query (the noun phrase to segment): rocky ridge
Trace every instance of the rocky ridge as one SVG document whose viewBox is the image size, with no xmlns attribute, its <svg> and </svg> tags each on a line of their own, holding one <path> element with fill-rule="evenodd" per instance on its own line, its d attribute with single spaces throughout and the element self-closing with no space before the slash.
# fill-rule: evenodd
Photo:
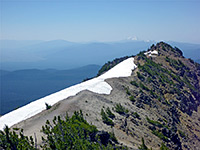
<svg viewBox="0 0 200 150">
<path fill-rule="evenodd" d="M 79 93 L 76 96 L 70 97 L 53 105 L 51 109 L 42 112 L 32 117 L 13 126 L 14 127 L 23 128 L 25 134 L 30 136 L 34 133 L 37 135 L 38 143 L 41 143 L 41 126 L 45 124 L 46 120 L 52 120 L 54 116 L 64 116 L 67 110 L 69 115 L 72 115 L 75 110 L 82 110 L 84 116 L 87 121 L 97 127 L 98 129 L 114 133 L 119 143 L 126 146 L 130 149 L 137 149 L 141 144 L 142 137 L 148 147 L 154 149 L 159 149 L 163 144 L 169 148 L 167 149 L 175 149 L 179 150 L 184 149 L 188 149 L 197 150 L 200 146 L 200 70 L 200 65 L 190 59 L 186 59 L 178 48 L 174 48 L 163 42 L 160 43 L 153 45 L 148 50 L 149 53 L 141 52 L 135 56 L 134 60 L 138 68 L 133 71 L 130 77 L 108 79 L 106 80 L 113 89 L 109 95 L 101 94 L 97 94 L 86 90 Z M 150 53 L 156 51 L 158 53 Z"/>
</svg>

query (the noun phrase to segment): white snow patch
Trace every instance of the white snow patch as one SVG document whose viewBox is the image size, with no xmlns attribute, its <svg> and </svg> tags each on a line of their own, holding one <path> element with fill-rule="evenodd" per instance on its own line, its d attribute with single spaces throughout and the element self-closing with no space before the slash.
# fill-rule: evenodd
<svg viewBox="0 0 200 150">
<path fill-rule="evenodd" d="M 158 55 L 158 51 L 155 50 L 150 53 L 153 54 Z"/>
<path fill-rule="evenodd" d="M 49 95 L 45 97 L 32 102 L 24 106 L 4 115 L 4 116 L 0 117 L 0 131 L 1 129 L 2 131 L 6 124 L 9 127 L 19 122 L 29 118 L 37 114 L 46 109 L 45 103 L 50 104 L 48 105 L 53 105 L 58 102 L 71 96 L 75 96 L 78 93 L 84 90 L 88 90 L 99 94 L 110 94 L 112 87 L 104 80 L 106 79 L 118 77 L 127 77 L 131 75 L 133 69 L 137 67 L 134 63 L 134 58 L 132 57 L 125 60 L 114 67 L 102 75 L 98 77 L 92 79 L 81 83 L 62 90 L 53 94 Z"/>
<path fill-rule="evenodd" d="M 154 50 L 155 51 L 148 51 L 143 54 L 153 57 L 152 56 L 158 55 L 158 51 Z"/>
</svg>

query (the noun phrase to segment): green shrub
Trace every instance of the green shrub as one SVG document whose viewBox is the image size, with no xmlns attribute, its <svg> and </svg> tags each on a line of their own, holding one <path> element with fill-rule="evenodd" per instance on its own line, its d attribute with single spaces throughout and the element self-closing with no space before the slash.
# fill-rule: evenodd
<svg viewBox="0 0 200 150">
<path fill-rule="evenodd" d="M 144 138 L 142 138 L 142 144 L 137 148 L 140 150 L 149 150 L 147 146 L 146 146 L 144 142 Z"/>
<path fill-rule="evenodd" d="M 163 143 L 162 142 L 160 149 L 161 150 L 169 150 L 167 146 Z"/>
<path fill-rule="evenodd" d="M 143 84 L 140 82 L 139 85 L 143 90 L 150 91 L 148 87 L 147 87 Z"/>
<path fill-rule="evenodd" d="M 118 143 L 118 141 L 116 137 L 115 136 L 114 132 L 110 132 L 109 135 L 110 133 L 110 139 L 116 143 Z"/>
<path fill-rule="evenodd" d="M 142 81 L 146 80 L 145 79 L 145 77 L 138 72 L 137 73 L 137 77 Z"/>
<path fill-rule="evenodd" d="M 32 137 L 28 137 L 24 135 L 23 130 L 22 128 L 21 130 L 17 128 L 12 131 L 7 127 L 9 126 L 5 126 L 4 130 L 2 132 L 0 129 L 0 149 L 11 150 L 16 150 L 20 149 L 18 150 L 25 149 L 36 150 L 36 146 L 37 147 L 34 142 Z"/>
<path fill-rule="evenodd" d="M 155 93 L 151 90 L 150 89 L 150 94 L 155 97 L 157 96 L 156 93 Z"/>
<path fill-rule="evenodd" d="M 117 146 L 116 143 L 118 143 L 114 133 L 105 133 L 109 135 L 107 141 L 103 140 L 105 139 L 100 136 L 102 135 L 98 135 L 99 131 L 97 129 L 94 125 L 90 125 L 84 118 L 81 110 L 80 112 L 79 112 L 74 112 L 74 113 L 71 118 L 67 115 L 66 115 L 65 119 L 61 119 L 61 117 L 60 116 L 56 117 L 56 115 L 52 121 L 52 124 L 47 120 L 45 125 L 42 128 L 41 132 L 43 132 L 44 136 L 43 138 L 42 136 L 42 143 L 40 148 L 44 150 L 49 150 L 56 149 L 60 150 L 64 149 L 68 149 L 87 150 L 85 149 L 94 150 L 101 149 L 106 150 L 110 150 L 114 149 L 116 150 L 123 149 L 127 149 L 126 147 L 122 146 Z M 32 137 L 28 137 L 23 134 L 23 130 L 21 128 L 21 130 L 17 128 L 12 131 L 6 126 L 3 132 L 0 129 L 0 149 L 11 150 L 38 150 L 36 142 L 35 144 Z M 15 131 L 16 129 L 17 133 Z"/>
<path fill-rule="evenodd" d="M 159 96 L 158 95 L 158 99 L 160 102 L 162 98 Z"/>
<path fill-rule="evenodd" d="M 131 95 L 129 98 L 131 102 L 135 102 L 135 100 L 134 96 Z"/>
<path fill-rule="evenodd" d="M 125 114 L 129 112 L 127 108 L 126 110 L 125 107 L 124 107 L 119 103 L 115 105 L 115 111 L 120 114 Z"/>
<path fill-rule="evenodd" d="M 110 119 L 109 118 L 106 113 L 105 113 L 103 109 L 101 109 L 101 114 L 103 122 L 108 125 L 114 126 L 114 124 L 112 120 Z"/>
<path fill-rule="evenodd" d="M 130 90 L 129 92 L 128 88 L 126 88 L 126 93 L 127 95 L 131 95 Z"/>
<path fill-rule="evenodd" d="M 43 139 L 42 146 L 43 149 L 49 149 L 47 150 L 56 149 L 60 150 L 69 149 L 84 150 L 88 149 L 90 150 L 103 149 L 107 150 L 116 148 L 117 149 L 124 149 L 124 147 L 115 146 L 114 142 L 112 146 L 109 142 L 105 143 L 107 142 L 97 134 L 98 132 L 97 128 L 93 125 L 90 125 L 83 117 L 83 115 L 81 111 L 79 112 L 75 112 L 73 116 L 71 118 L 67 115 L 63 121 L 60 116 L 54 117 L 53 121 L 53 125 L 52 125 L 48 122 L 46 122 L 46 125 L 42 127 L 42 132 L 46 135 L 41 139 Z M 112 140 L 110 137 L 107 141 Z"/>
<path fill-rule="evenodd" d="M 131 81 L 130 83 L 135 86 L 138 87 L 139 87 L 139 86 L 136 81 Z"/>
<path fill-rule="evenodd" d="M 115 116 L 112 112 L 109 107 L 107 107 L 106 112 L 109 118 L 113 118 L 111 119 L 115 118 Z"/>
<path fill-rule="evenodd" d="M 52 106 L 47 103 L 45 103 L 46 107 L 46 110 L 49 110 Z"/>
<path fill-rule="evenodd" d="M 147 121 L 151 124 L 159 127 L 163 127 L 163 126 L 160 122 L 152 120 L 147 117 L 146 116 Z"/>
<path fill-rule="evenodd" d="M 147 77 L 147 82 L 150 83 L 154 80 L 150 77 Z"/>
<path fill-rule="evenodd" d="M 140 115 L 136 112 L 133 112 L 131 115 L 136 118 L 140 119 Z"/>
<path fill-rule="evenodd" d="M 163 135 L 163 133 L 156 130 L 153 130 L 152 133 L 157 136 L 161 139 L 165 141 L 168 141 L 168 138 L 167 137 Z"/>
<path fill-rule="evenodd" d="M 185 133 L 183 131 L 179 130 L 178 131 L 179 133 L 182 138 L 186 137 Z"/>
<path fill-rule="evenodd" d="M 166 57 L 165 59 L 169 64 L 171 66 L 177 70 L 183 68 L 187 69 L 183 62 L 180 60 L 170 59 L 172 58 Z"/>
</svg>

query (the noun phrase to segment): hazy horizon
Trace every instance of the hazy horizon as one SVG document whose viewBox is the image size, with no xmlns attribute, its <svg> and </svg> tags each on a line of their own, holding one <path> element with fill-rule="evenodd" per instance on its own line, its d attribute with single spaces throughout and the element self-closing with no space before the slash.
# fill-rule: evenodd
<svg viewBox="0 0 200 150">
<path fill-rule="evenodd" d="M 87 0 L 74 0 L 76 1 L 68 0 L 67 1 L 61 0 L 32 0 L 28 1 L 14 0 L 0 0 L 1 6 L 1 32 L 0 40 L 37 40 L 48 41 L 60 39 L 75 42 L 112 42 L 126 40 L 126 39 L 133 40 L 142 40 L 146 41 L 150 40 L 161 41 L 174 41 L 200 44 L 200 28 L 199 30 L 200 22 L 199 17 L 200 11 L 199 7 L 200 5 L 200 1 L 194 0 L 186 0 L 182 1 L 178 0 L 170 1 L 172 0 L 152 0 L 148 1 L 138 0 L 116 0 L 118 1 L 112 0 L 107 1 L 103 0 L 97 0 L 93 1 Z"/>
</svg>

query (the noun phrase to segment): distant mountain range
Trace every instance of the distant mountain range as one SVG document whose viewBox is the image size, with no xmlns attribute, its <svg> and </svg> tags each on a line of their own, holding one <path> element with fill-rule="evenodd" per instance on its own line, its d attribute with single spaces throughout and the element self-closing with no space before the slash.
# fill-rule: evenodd
<svg viewBox="0 0 200 150">
<path fill-rule="evenodd" d="M 67 69 L 74 68 L 90 64 L 95 64 L 102 65 L 109 60 L 127 55 L 136 55 L 139 51 L 144 50 L 150 47 L 156 41 L 148 41 L 150 42 L 142 41 L 132 41 L 108 42 L 103 43 L 99 42 L 85 43 L 79 43 L 69 42 L 64 40 L 44 41 L 22 41 L 4 40 L 0 40 L 1 46 L 0 52 L 1 54 L 1 69 L 8 70 L 31 69 L 35 68 L 40 69 L 54 68 L 57 69 Z M 169 42 L 171 45 L 176 46 L 183 50 L 184 56 L 190 58 L 194 60 L 200 59 L 200 44 L 194 44 L 173 42 Z"/>
<path fill-rule="evenodd" d="M 40 98 L 55 92 L 73 85 L 79 83 L 85 79 L 90 78 L 96 76 L 97 73 L 100 67 L 101 66 L 95 65 L 90 65 L 86 66 L 74 69 L 67 70 L 45 69 L 47 70 L 31 69 L 12 71 L 0 70 L 0 80 L 1 78 L 0 86 L 1 90 L 0 99 L 0 113 L 1 115 L 6 113 L 12 110 L 22 106 L 32 101 Z"/>
<path fill-rule="evenodd" d="M 147 51 L 141 52 L 133 57 L 123 57 L 107 63 L 101 68 L 98 77 L 62 90 L 43 98 L 0 117 L 0 127 L 2 130 L 5 124 L 11 127 L 10 132 L 14 135 L 13 130 L 24 129 L 20 137 L 24 137 L 23 134 L 34 138 L 32 146 L 36 145 L 44 148 L 55 149 L 117 149 L 116 146 L 125 146 L 129 149 L 138 149 L 147 150 L 152 149 L 159 150 L 197 150 L 200 145 L 200 65 L 192 60 L 184 57 L 183 53 L 180 49 L 163 42 L 160 42 L 150 47 Z M 42 82 L 49 73 L 55 74 L 55 70 L 46 70 L 47 74 L 43 76 L 44 72 L 33 70 L 29 73 L 19 71 L 15 72 L 15 79 L 19 78 L 23 73 L 23 79 L 30 80 L 27 75 L 34 74 L 34 79 Z M 9 132 L 7 127 L 4 132 L 0 132 L 3 144 L 0 145 L 0 149 L 7 148 L 4 144 L 10 143 L 11 140 L 4 138 Z M 11 76 L 8 71 L 3 71 L 4 76 Z M 6 136 L 15 139 L 11 141 L 17 141 L 17 136 Z M 87 71 L 80 68 L 77 73 L 82 74 L 82 70 Z M 24 93 L 33 91 L 27 88 Z M 62 72 L 60 77 L 55 77 L 57 79 L 62 78 Z M 45 88 L 51 87 L 51 85 L 46 85 Z M 30 138 L 23 138 L 23 141 Z M 15 142 L 16 146 L 20 142 Z M 54 80 L 54 77 L 49 79 Z M 63 117 L 67 114 L 67 117 Z"/>
</svg>

